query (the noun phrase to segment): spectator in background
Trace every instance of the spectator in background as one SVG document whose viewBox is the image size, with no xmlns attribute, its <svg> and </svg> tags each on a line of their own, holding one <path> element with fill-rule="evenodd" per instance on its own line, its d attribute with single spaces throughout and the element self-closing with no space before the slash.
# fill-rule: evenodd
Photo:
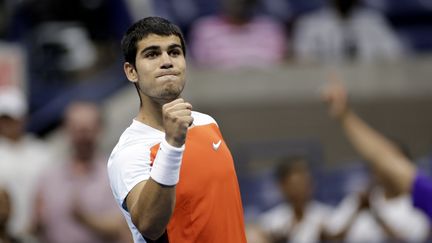
<svg viewBox="0 0 432 243">
<path fill-rule="evenodd" d="M 91 93 L 93 97 L 104 98 L 116 90 L 123 84 L 117 77 L 122 75 L 121 70 L 121 65 L 117 57 L 120 51 L 117 43 L 124 31 L 131 21 L 125 0 L 102 0 L 90 1 L 64 0 L 60 1 L 52 0 L 21 0 L 18 10 L 21 37 L 27 48 L 29 68 L 29 90 L 30 118 L 29 129 L 40 134 L 46 134 L 59 125 L 64 108 L 72 99 L 84 93 Z M 104 85 L 92 85 L 103 81 Z"/>
<path fill-rule="evenodd" d="M 424 189 L 428 187 L 427 179 L 419 173 L 415 176 L 415 168 L 408 158 L 397 145 L 369 126 L 355 114 L 348 104 L 346 90 L 335 77 L 336 81 L 330 84 L 324 92 L 324 97 L 329 105 L 329 113 L 338 120 L 349 140 L 360 155 L 362 155 L 378 176 L 384 190 L 376 201 L 361 200 L 363 205 L 358 207 L 365 209 L 369 208 L 375 218 L 381 226 L 384 232 L 391 236 L 390 240 L 394 241 L 396 239 L 413 242 L 420 242 L 425 239 L 429 226 L 425 221 L 411 206 L 411 204 L 425 211 L 431 217 L 431 201 L 426 199 L 431 198 L 432 190 L 428 191 Z M 412 192 L 412 202 L 407 193 Z M 431 188 L 432 182 L 428 186 Z M 388 226 L 383 227 L 384 223 Z"/>
<path fill-rule="evenodd" d="M 12 234 L 16 236 L 26 234 L 29 230 L 33 206 L 35 191 L 35 184 L 42 171 L 50 165 L 51 161 L 51 152 L 45 144 L 45 143 L 26 133 L 25 128 L 27 108 L 25 96 L 20 89 L 11 87 L 0 89 L 0 181 L 8 186 L 11 199 L 14 203 L 14 209 L 11 214 L 10 223 L 10 229 Z"/>
<path fill-rule="evenodd" d="M 51 0 L 21 0 L 20 11 L 22 15 L 26 19 L 28 27 L 33 30 L 42 24 L 54 22 L 73 22 L 78 23 L 83 26 L 89 34 L 92 40 L 99 43 L 114 40 L 121 38 L 122 33 L 131 21 L 130 16 L 127 10 L 126 0 L 109 0 L 87 1 L 65 0 L 61 1 Z"/>
<path fill-rule="evenodd" d="M 42 242 L 51 243 L 61 243 L 74 242 L 87 243 L 110 242 L 126 242 L 130 236 L 125 222 L 120 213 L 119 209 L 116 205 L 111 193 L 106 172 L 105 158 L 97 153 L 98 141 L 103 123 L 99 109 L 94 103 L 76 102 L 69 106 L 65 114 L 65 130 L 71 146 L 71 156 L 68 162 L 48 170 L 40 182 L 36 202 L 35 227 Z"/>
<path fill-rule="evenodd" d="M 426 242 L 430 228 L 426 217 L 419 211 L 412 206 L 408 195 L 397 190 L 392 184 L 388 183 L 378 171 L 372 169 L 373 179 L 368 188 L 364 191 L 347 196 L 333 213 L 331 219 L 328 220 L 329 225 L 328 229 L 329 235 L 332 235 L 332 239 L 344 242 L 356 242 L 360 243 L 365 242 Z"/>
<path fill-rule="evenodd" d="M 287 43 L 284 30 L 280 23 L 268 16 L 258 16 L 254 14 L 254 7 L 257 0 L 223 0 L 223 10 L 220 14 L 201 18 L 196 21 L 191 30 L 191 50 L 196 64 L 209 67 L 218 68 L 257 67 L 269 66 L 282 62 L 285 56 L 285 47 Z"/>
<path fill-rule="evenodd" d="M 20 241 L 11 235 L 8 228 L 8 225 L 12 209 L 12 205 L 10 196 L 7 190 L 4 188 L 0 186 L 0 242 L 5 243 L 16 243 L 20 242 Z"/>
<path fill-rule="evenodd" d="M 318 242 L 325 238 L 324 226 L 331 213 L 330 207 L 312 199 L 313 189 L 313 181 L 306 160 L 301 157 L 284 158 L 276 169 L 276 178 L 281 191 L 286 201 L 260 216 L 259 224 L 263 230 L 267 233 L 273 242 L 291 242 L 302 243 Z"/>
<path fill-rule="evenodd" d="M 329 0 L 330 7 L 315 11 L 298 19 L 294 29 L 294 54 L 300 62 L 339 62 L 349 60 L 357 60 L 362 62 L 383 61 L 394 61 L 401 57 L 404 53 L 404 49 L 399 39 L 381 14 L 373 10 L 362 7 L 360 0 Z"/>
<path fill-rule="evenodd" d="M 61 1 L 51 0 L 24 0 L 20 6 L 19 10 L 28 34 L 23 37 L 29 40 L 31 71 L 39 80 L 50 81 L 55 80 L 79 78 L 84 73 L 95 72 L 107 65 L 112 63 L 118 50 L 114 45 L 130 22 L 130 17 L 125 0 L 109 0 L 85 1 L 65 0 Z"/>
</svg>

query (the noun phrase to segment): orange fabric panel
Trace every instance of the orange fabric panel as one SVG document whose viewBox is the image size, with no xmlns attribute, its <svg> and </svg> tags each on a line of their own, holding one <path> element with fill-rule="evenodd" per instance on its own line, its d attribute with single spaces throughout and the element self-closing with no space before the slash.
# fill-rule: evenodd
<svg viewBox="0 0 432 243">
<path fill-rule="evenodd" d="M 152 166 L 154 162 L 155 158 L 160 146 L 160 143 L 159 143 L 157 144 L 156 144 L 150 148 L 150 166 Z"/>
<path fill-rule="evenodd" d="M 203 126 L 197 126 L 190 129 L 187 135 L 185 152 L 184 152 L 179 182 L 176 189 L 176 205 L 167 229 L 170 243 L 197 242 L 207 242 L 241 243 L 246 242 L 244 230 L 243 212 L 238 183 L 232 156 L 220 133 L 219 129 L 215 123 Z M 159 145 L 154 145 L 151 150 L 152 162 L 157 152 Z"/>
</svg>

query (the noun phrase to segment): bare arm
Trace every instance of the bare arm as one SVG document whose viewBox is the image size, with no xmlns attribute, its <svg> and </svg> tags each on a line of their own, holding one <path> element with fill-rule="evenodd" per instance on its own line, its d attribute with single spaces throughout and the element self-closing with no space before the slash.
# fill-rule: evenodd
<svg viewBox="0 0 432 243">
<path fill-rule="evenodd" d="M 134 224 L 144 236 L 152 240 L 158 239 L 165 231 L 167 225 L 173 212 L 175 204 L 175 185 L 165 185 L 156 181 L 152 176 L 148 180 L 140 182 L 130 191 L 126 199 L 126 204 Z M 191 105 L 182 99 L 177 99 L 175 101 L 165 104 L 162 109 L 164 127 L 166 135 L 165 139 L 169 145 L 179 148 L 184 144 L 188 127 L 192 124 L 193 119 L 191 115 Z M 159 150 L 156 160 L 158 159 L 159 153 L 164 152 Z"/>
<path fill-rule="evenodd" d="M 79 201 L 76 201 L 73 210 L 73 214 L 76 220 L 80 223 L 94 232 L 100 237 L 107 240 L 112 239 L 118 240 L 120 239 L 124 241 L 130 242 L 132 240 L 127 238 L 127 234 L 124 232 L 129 232 L 127 225 L 123 218 L 121 214 L 114 212 L 110 214 L 102 215 L 92 215 L 91 213 L 83 211 L 80 207 Z"/>
<path fill-rule="evenodd" d="M 324 226 L 326 225 L 322 225 L 320 234 L 321 240 L 321 241 L 342 242 L 346 240 L 347 235 L 353 226 L 360 214 L 363 210 L 368 210 L 370 205 L 369 206 L 368 193 L 366 192 L 360 192 L 357 196 L 357 206 L 355 209 L 348 218 L 344 225 L 343 226 L 339 231 L 335 232 L 329 232 L 329 230 Z"/>
<path fill-rule="evenodd" d="M 371 127 L 358 116 L 348 105 L 346 91 L 340 82 L 332 82 L 325 91 L 324 97 L 328 104 L 331 115 L 337 119 L 343 128 L 346 135 L 358 153 L 365 158 L 365 159 L 400 191 L 405 193 L 410 191 L 415 172 L 415 167 L 397 148 L 393 143 Z"/>
<path fill-rule="evenodd" d="M 148 238 L 154 240 L 158 239 L 163 234 L 171 216 L 175 205 L 175 186 L 164 186 L 151 179 L 138 184 L 131 190 L 126 199 L 127 206 L 133 222 L 140 232 Z"/>
</svg>

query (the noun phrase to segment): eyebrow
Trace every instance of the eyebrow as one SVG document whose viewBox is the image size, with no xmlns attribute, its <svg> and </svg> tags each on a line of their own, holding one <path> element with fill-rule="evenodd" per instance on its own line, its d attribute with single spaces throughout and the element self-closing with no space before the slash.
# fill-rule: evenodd
<svg viewBox="0 0 432 243">
<path fill-rule="evenodd" d="M 170 46 L 169 44 L 168 50 L 177 48 L 182 49 L 182 46 L 178 44 L 171 44 Z"/>
<path fill-rule="evenodd" d="M 147 47 L 143 49 L 143 50 L 139 53 L 142 54 L 150 50 L 154 51 L 162 49 L 159 47 L 161 46 L 153 45 L 148 47 Z M 172 44 L 168 46 L 168 50 L 171 50 L 177 48 L 182 49 L 182 46 L 178 44 Z"/>
</svg>

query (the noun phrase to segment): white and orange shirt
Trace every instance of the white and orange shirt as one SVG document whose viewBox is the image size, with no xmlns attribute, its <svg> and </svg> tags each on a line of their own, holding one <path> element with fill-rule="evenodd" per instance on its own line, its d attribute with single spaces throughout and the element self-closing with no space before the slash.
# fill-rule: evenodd
<svg viewBox="0 0 432 243">
<path fill-rule="evenodd" d="M 244 230 L 243 212 L 239 188 L 232 157 L 230 152 L 222 137 L 221 133 L 214 119 L 208 115 L 193 111 L 194 125 L 188 131 L 181 165 L 179 182 L 176 187 L 176 203 L 174 211 L 167 228 L 167 237 L 169 243 L 186 242 L 210 242 L 241 243 L 246 242 Z M 124 200 L 133 187 L 143 180 L 149 180 L 150 172 L 160 144 L 165 138 L 165 133 L 144 124 L 138 121 L 134 120 L 121 136 L 108 161 L 108 172 L 111 186 L 114 196 L 124 215 L 133 234 L 134 242 L 138 243 L 147 242 L 132 222 L 130 214 L 126 209 Z"/>
</svg>

